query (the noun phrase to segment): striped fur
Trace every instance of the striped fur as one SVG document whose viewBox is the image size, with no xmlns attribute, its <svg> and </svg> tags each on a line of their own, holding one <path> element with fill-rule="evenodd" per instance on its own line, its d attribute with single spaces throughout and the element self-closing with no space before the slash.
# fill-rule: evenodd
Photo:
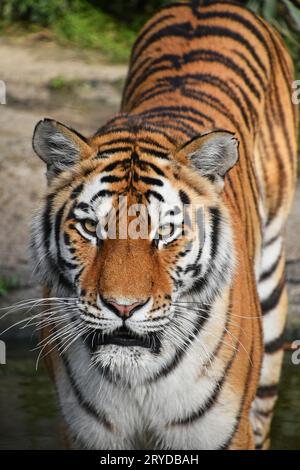
<svg viewBox="0 0 300 470">
<path fill-rule="evenodd" d="M 37 127 L 33 142 L 36 153 L 48 163 L 49 191 L 34 222 L 32 241 L 33 258 L 40 279 L 53 296 L 69 298 L 65 312 L 45 320 L 42 337 L 45 342 L 46 360 L 56 386 L 69 440 L 74 447 L 101 449 L 248 449 L 268 447 L 270 426 L 281 368 L 283 335 L 287 309 L 285 278 L 284 228 L 292 200 L 296 177 L 296 145 L 297 111 L 291 100 L 293 70 L 290 58 L 278 34 L 265 22 L 246 9 L 231 2 L 198 1 L 190 4 L 175 4 L 164 8 L 146 24 L 134 45 L 120 112 L 88 140 L 55 121 L 42 121 Z M 127 194 L 130 203 L 145 203 L 148 207 L 184 203 L 200 204 L 204 211 L 204 244 L 194 240 L 188 243 L 186 237 L 155 245 L 152 240 L 99 239 L 81 220 L 90 219 L 95 225 L 105 210 L 111 210 L 120 194 Z M 151 347 L 108 345 L 98 346 L 99 340 L 125 324 L 138 337 L 148 337 Z M 126 321 L 108 307 L 105 298 L 124 305 L 143 300 L 143 304 Z M 234 153 L 234 137 L 239 141 L 239 162 L 230 161 Z"/>
</svg>

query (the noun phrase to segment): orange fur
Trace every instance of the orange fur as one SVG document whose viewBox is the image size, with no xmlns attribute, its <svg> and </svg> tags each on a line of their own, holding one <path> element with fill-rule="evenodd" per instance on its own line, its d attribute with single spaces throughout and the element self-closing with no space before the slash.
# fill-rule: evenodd
<svg viewBox="0 0 300 470">
<path fill-rule="evenodd" d="M 263 338 L 260 303 L 255 276 L 255 260 L 259 258 L 263 243 L 263 221 L 259 209 L 260 203 L 264 208 L 264 218 L 270 221 L 281 209 L 286 216 L 291 205 L 296 175 L 296 144 L 297 112 L 291 101 L 291 84 L 293 72 L 290 58 L 281 40 L 271 27 L 242 7 L 224 2 L 201 6 L 171 6 L 163 10 L 147 23 L 134 47 L 127 82 L 123 96 L 122 113 L 104 127 L 84 145 L 81 162 L 68 173 L 60 175 L 49 190 L 58 194 L 54 201 L 54 213 L 65 200 L 71 208 L 70 193 L 82 181 L 88 181 L 105 167 L 106 162 L 89 160 L 87 156 L 111 149 L 110 140 L 118 137 L 120 150 L 110 161 L 126 159 L 133 151 L 155 164 L 157 160 L 149 153 L 163 150 L 173 158 L 163 169 L 174 186 L 185 190 L 191 198 L 217 205 L 225 213 L 228 209 L 234 231 L 235 247 L 238 261 L 233 285 L 228 297 L 230 323 L 216 357 L 225 367 L 229 366 L 226 387 L 235 391 L 238 409 L 236 430 L 229 445 L 230 449 L 253 449 L 255 445 L 253 432 L 249 419 L 250 408 L 257 390 L 263 355 Z M 172 282 L 168 274 L 176 255 L 184 248 L 186 241 L 181 239 L 167 252 L 155 252 L 147 240 L 134 241 L 122 240 L 107 241 L 101 253 L 94 246 L 89 246 L 71 228 L 73 221 L 64 222 L 64 230 L 76 244 L 78 258 L 86 264 L 81 284 L 89 300 L 95 301 L 98 291 L 110 299 L 120 296 L 143 300 L 153 295 L 158 306 L 169 301 L 165 298 L 172 292 Z M 198 176 L 188 165 L 188 158 L 183 145 L 192 137 L 216 129 L 224 129 L 235 134 L 240 142 L 238 163 L 226 177 L 224 191 L 220 196 L 216 194 L 212 183 Z M 189 24 L 190 35 L 162 35 L 161 30 L 177 24 Z M 233 32 L 233 36 L 201 35 L 201 30 L 223 27 Z M 47 366 L 54 377 L 57 364 L 53 353 L 47 358 Z M 139 181 L 130 197 L 135 200 L 137 194 L 144 195 L 146 186 Z M 111 188 L 119 193 L 126 189 L 127 181 L 111 183 Z M 183 60 L 191 51 L 203 50 L 198 59 Z M 155 60 L 159 61 L 162 55 L 167 55 L 160 68 L 155 69 Z M 278 280 L 282 275 L 284 263 L 283 257 L 278 269 Z M 128 173 L 140 172 L 134 163 Z M 169 112 L 152 111 L 165 106 Z M 170 57 L 175 54 L 179 56 L 172 65 Z M 234 34 L 238 32 L 242 39 L 236 42 Z M 119 176 L 123 173 L 117 168 L 112 174 Z M 204 13 L 208 15 L 200 20 L 196 15 Z M 148 153 L 143 149 L 148 138 Z M 227 345 L 233 342 L 237 352 Z M 219 54 L 214 58 L 209 50 Z M 171 106 L 182 108 L 175 112 Z M 261 62 L 259 67 L 254 51 Z M 43 338 L 50 332 L 43 330 Z M 260 39 L 250 28 L 255 28 Z M 252 51 L 241 40 L 251 45 Z M 123 150 L 124 142 L 129 149 Z M 92 170 L 85 176 L 86 169 Z"/>
</svg>

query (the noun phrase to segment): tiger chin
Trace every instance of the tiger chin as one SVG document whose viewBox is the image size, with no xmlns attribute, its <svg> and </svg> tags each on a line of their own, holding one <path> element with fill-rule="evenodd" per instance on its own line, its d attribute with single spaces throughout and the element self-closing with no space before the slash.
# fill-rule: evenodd
<svg viewBox="0 0 300 470">
<path fill-rule="evenodd" d="M 46 165 L 48 189 L 33 222 L 31 248 L 33 264 L 50 305 L 41 317 L 41 343 L 47 367 L 55 385 L 70 447 L 92 449 L 242 449 L 268 448 L 271 420 L 276 400 L 282 360 L 282 337 L 287 309 L 284 267 L 283 231 L 293 196 L 296 174 L 296 135 L 297 111 L 290 99 L 290 85 L 293 75 L 290 58 L 281 40 L 271 27 L 245 8 L 230 3 L 201 1 L 165 7 L 144 27 L 133 48 L 120 112 L 89 138 L 53 119 L 44 119 L 37 124 L 33 137 L 33 149 Z"/>
</svg>

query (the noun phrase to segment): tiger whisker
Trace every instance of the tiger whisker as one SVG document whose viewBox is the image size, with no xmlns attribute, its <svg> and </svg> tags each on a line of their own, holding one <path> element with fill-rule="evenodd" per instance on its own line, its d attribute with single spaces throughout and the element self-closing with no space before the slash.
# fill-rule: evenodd
<svg viewBox="0 0 300 470">
<path fill-rule="evenodd" d="M 57 348 L 57 347 L 56 343 L 46 354 L 42 356 L 42 354 L 46 347 L 55 342 L 58 338 L 61 339 L 70 334 L 73 334 L 74 326 L 73 324 L 68 324 L 66 327 L 66 332 L 65 330 L 62 334 L 61 330 L 60 332 L 54 331 L 57 335 L 55 338 L 50 335 L 46 338 L 50 340 L 44 344 L 37 358 L 36 365 L 36 370 L 38 367 L 39 362 L 42 358 L 43 359 L 55 349 Z M 51 339 L 48 338 L 51 337 Z"/>
</svg>

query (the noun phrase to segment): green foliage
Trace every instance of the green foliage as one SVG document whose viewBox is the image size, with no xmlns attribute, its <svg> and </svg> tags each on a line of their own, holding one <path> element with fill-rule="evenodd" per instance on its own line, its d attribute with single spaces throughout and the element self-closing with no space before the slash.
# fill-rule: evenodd
<svg viewBox="0 0 300 470">
<path fill-rule="evenodd" d="M 131 47 L 136 35 L 136 28 L 129 27 L 127 24 L 123 23 L 86 2 L 79 0 L 74 2 L 74 9 L 69 11 L 57 20 L 53 25 L 53 29 L 61 40 L 66 40 L 81 47 L 98 49 L 110 57 L 110 59 L 116 61 L 127 61 Z"/>
<path fill-rule="evenodd" d="M 61 90 L 66 88 L 67 84 L 66 80 L 63 75 L 58 75 L 51 80 L 49 86 L 51 90 Z"/>
<path fill-rule="evenodd" d="M 0 3 L 0 15 L 3 20 L 7 22 L 20 21 L 25 21 L 31 23 L 37 23 L 43 26 L 47 26 L 50 25 L 65 13 L 66 9 L 70 6 L 70 2 L 66 0 L 50 0 L 52 1 L 44 0 L 2 0 Z"/>
<path fill-rule="evenodd" d="M 18 283 L 16 278 L 14 277 L 8 277 L 0 276 L 0 297 L 6 294 L 11 290 L 17 287 Z"/>
<path fill-rule="evenodd" d="M 126 61 L 129 56 L 131 47 L 133 43 L 140 25 L 139 20 L 128 24 L 110 14 L 104 12 L 95 5 L 85 0 L 0 0 L 0 25 L 2 28 L 11 24 L 21 23 L 22 27 L 28 29 L 36 28 L 36 26 L 48 27 L 55 32 L 58 39 L 64 42 L 69 42 L 80 47 L 99 49 L 113 61 Z"/>
<path fill-rule="evenodd" d="M 160 9 L 163 6 L 169 3 L 171 3 L 170 0 L 153 0 L 149 1 L 139 0 L 110 0 L 109 2 L 106 0 L 88 0 L 91 4 L 99 8 L 103 11 L 111 14 L 117 18 L 135 25 L 139 25 Z"/>
<path fill-rule="evenodd" d="M 263 17 L 275 27 L 281 34 L 285 40 L 287 45 L 289 48 L 295 63 L 297 74 L 298 76 L 300 73 L 300 0 L 248 0 L 240 3 L 245 3 L 248 7 Z"/>
<path fill-rule="evenodd" d="M 20 22 L 27 27 L 39 26 L 48 27 L 53 30 L 61 41 L 67 41 L 81 47 L 99 49 L 113 60 L 118 61 L 126 61 L 130 53 L 130 48 L 141 25 L 160 8 L 171 2 L 169 0 L 52 0 L 0 0 L 0 22 L 7 24 Z M 265 18 L 278 29 L 285 39 L 296 64 L 297 71 L 300 75 L 300 0 L 239 0 L 244 4 Z"/>
</svg>

